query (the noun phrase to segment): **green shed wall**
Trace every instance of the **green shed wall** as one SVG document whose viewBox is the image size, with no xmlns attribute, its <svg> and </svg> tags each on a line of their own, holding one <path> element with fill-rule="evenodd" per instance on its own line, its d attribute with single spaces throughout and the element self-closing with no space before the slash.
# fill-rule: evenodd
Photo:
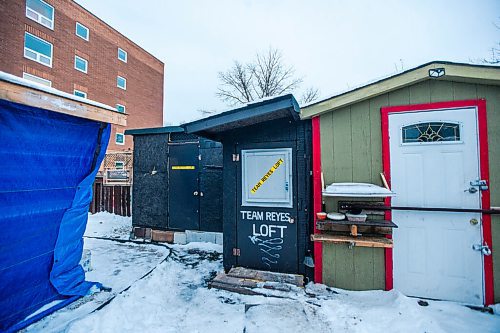
<svg viewBox="0 0 500 333">
<path fill-rule="evenodd" d="M 326 184 L 334 182 L 367 182 L 381 185 L 382 157 L 381 118 L 380 107 L 485 98 L 487 107 L 491 206 L 500 207 L 500 87 L 487 85 L 435 80 L 428 80 L 321 115 L 320 120 L 322 169 Z M 355 248 L 351 250 L 345 245 L 327 244 L 323 243 L 323 282 L 328 285 L 352 290 L 385 289 L 384 250 L 379 248 Z M 494 215 L 492 219 L 495 302 L 500 302 L 500 216 Z M 326 211 L 336 210 L 336 200 L 326 199 Z"/>
</svg>

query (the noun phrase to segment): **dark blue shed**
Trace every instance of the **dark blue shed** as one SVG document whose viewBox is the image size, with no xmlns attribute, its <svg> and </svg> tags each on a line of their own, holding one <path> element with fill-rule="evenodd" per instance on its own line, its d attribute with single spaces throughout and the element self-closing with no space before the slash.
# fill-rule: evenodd
<svg viewBox="0 0 500 333">
<path fill-rule="evenodd" d="M 82 253 L 83 241 L 82 237 L 86 226 L 88 209 L 92 194 L 92 185 L 99 166 L 105 154 L 110 134 L 110 123 L 125 125 L 125 117 L 110 107 L 89 101 L 0 72 L 0 225 L 1 229 L 0 248 L 0 331 L 15 331 L 50 313 L 81 296 L 86 295 L 91 287 L 97 283 L 85 281 L 85 274 L 79 263 Z M 52 306 L 34 316 L 26 318 L 47 304 Z"/>
<path fill-rule="evenodd" d="M 187 133 L 199 135 L 223 143 L 223 218 L 224 268 L 228 270 L 235 266 L 278 272 L 307 274 L 304 259 L 310 247 L 309 235 L 311 230 L 311 124 L 309 120 L 302 121 L 299 117 L 299 107 L 294 97 L 290 94 L 252 103 L 246 106 L 183 125 Z"/>
</svg>

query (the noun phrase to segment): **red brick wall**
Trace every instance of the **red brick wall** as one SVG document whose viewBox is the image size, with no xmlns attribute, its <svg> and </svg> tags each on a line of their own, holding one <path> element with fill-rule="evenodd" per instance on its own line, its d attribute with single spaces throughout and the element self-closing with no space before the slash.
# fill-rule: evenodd
<svg viewBox="0 0 500 333">
<path fill-rule="evenodd" d="M 163 111 L 163 82 L 164 64 L 89 12 L 72 1 L 44 0 L 55 8 L 54 21 L 54 31 L 26 17 L 25 12 L 25 0 L 0 0 L 0 70 L 19 76 L 26 72 L 52 81 L 52 87 L 70 93 L 76 89 L 87 92 L 87 98 L 115 107 L 116 103 L 126 106 L 128 128 L 162 127 Z M 52 68 L 43 65 L 24 57 L 24 34 L 25 30 L 53 44 L 53 53 Z M 108 150 L 127 150 L 133 147 L 132 138 L 127 136 L 124 145 L 115 145 L 115 133 L 125 131 L 123 127 L 114 126 Z M 75 54 L 89 61 L 87 74 L 74 70 L 74 60 Z M 76 21 L 89 28 L 89 41 L 86 41 L 75 34 Z M 127 78 L 127 90 L 122 90 L 116 86 L 117 75 Z M 118 46 L 128 53 L 127 63 L 120 61 L 117 56 Z"/>
</svg>

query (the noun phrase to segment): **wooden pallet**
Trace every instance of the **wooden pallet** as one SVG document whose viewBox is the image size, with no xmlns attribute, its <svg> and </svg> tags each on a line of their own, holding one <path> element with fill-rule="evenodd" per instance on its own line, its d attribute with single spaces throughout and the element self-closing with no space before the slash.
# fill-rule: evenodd
<svg viewBox="0 0 500 333">
<path fill-rule="evenodd" d="M 304 283 L 304 277 L 301 275 L 280 273 L 254 270 L 241 267 L 236 267 L 231 269 L 228 273 L 219 273 L 209 284 L 209 288 L 221 289 L 242 294 L 251 295 L 264 295 L 266 294 L 252 289 L 261 288 L 284 291 L 288 291 L 295 287 L 303 287 Z"/>
</svg>

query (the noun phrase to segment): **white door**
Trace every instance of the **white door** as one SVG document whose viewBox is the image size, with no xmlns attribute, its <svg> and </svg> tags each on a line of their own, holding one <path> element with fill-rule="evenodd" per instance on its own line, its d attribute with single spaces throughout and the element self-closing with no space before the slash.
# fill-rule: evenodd
<svg viewBox="0 0 500 333">
<path fill-rule="evenodd" d="M 241 151 L 242 159 L 242 206 L 275 207 L 293 207 L 292 196 L 292 166 L 291 162 L 292 148 L 279 148 L 277 149 L 254 149 Z"/>
<path fill-rule="evenodd" d="M 476 186 L 470 191 L 470 182 L 479 178 L 479 169 L 477 114 L 475 107 L 461 109 L 413 112 L 401 112 L 389 114 L 390 165 L 392 188 L 396 195 L 392 200 L 392 206 L 413 207 L 433 207 L 481 209 L 480 192 Z M 483 304 L 483 260 L 481 252 L 473 250 L 473 244 L 482 244 L 481 217 L 480 213 L 432 212 L 392 210 L 392 219 L 399 227 L 394 230 L 393 268 L 394 280 L 394 287 L 407 295 L 435 299 L 451 300 L 471 304 Z"/>
</svg>

